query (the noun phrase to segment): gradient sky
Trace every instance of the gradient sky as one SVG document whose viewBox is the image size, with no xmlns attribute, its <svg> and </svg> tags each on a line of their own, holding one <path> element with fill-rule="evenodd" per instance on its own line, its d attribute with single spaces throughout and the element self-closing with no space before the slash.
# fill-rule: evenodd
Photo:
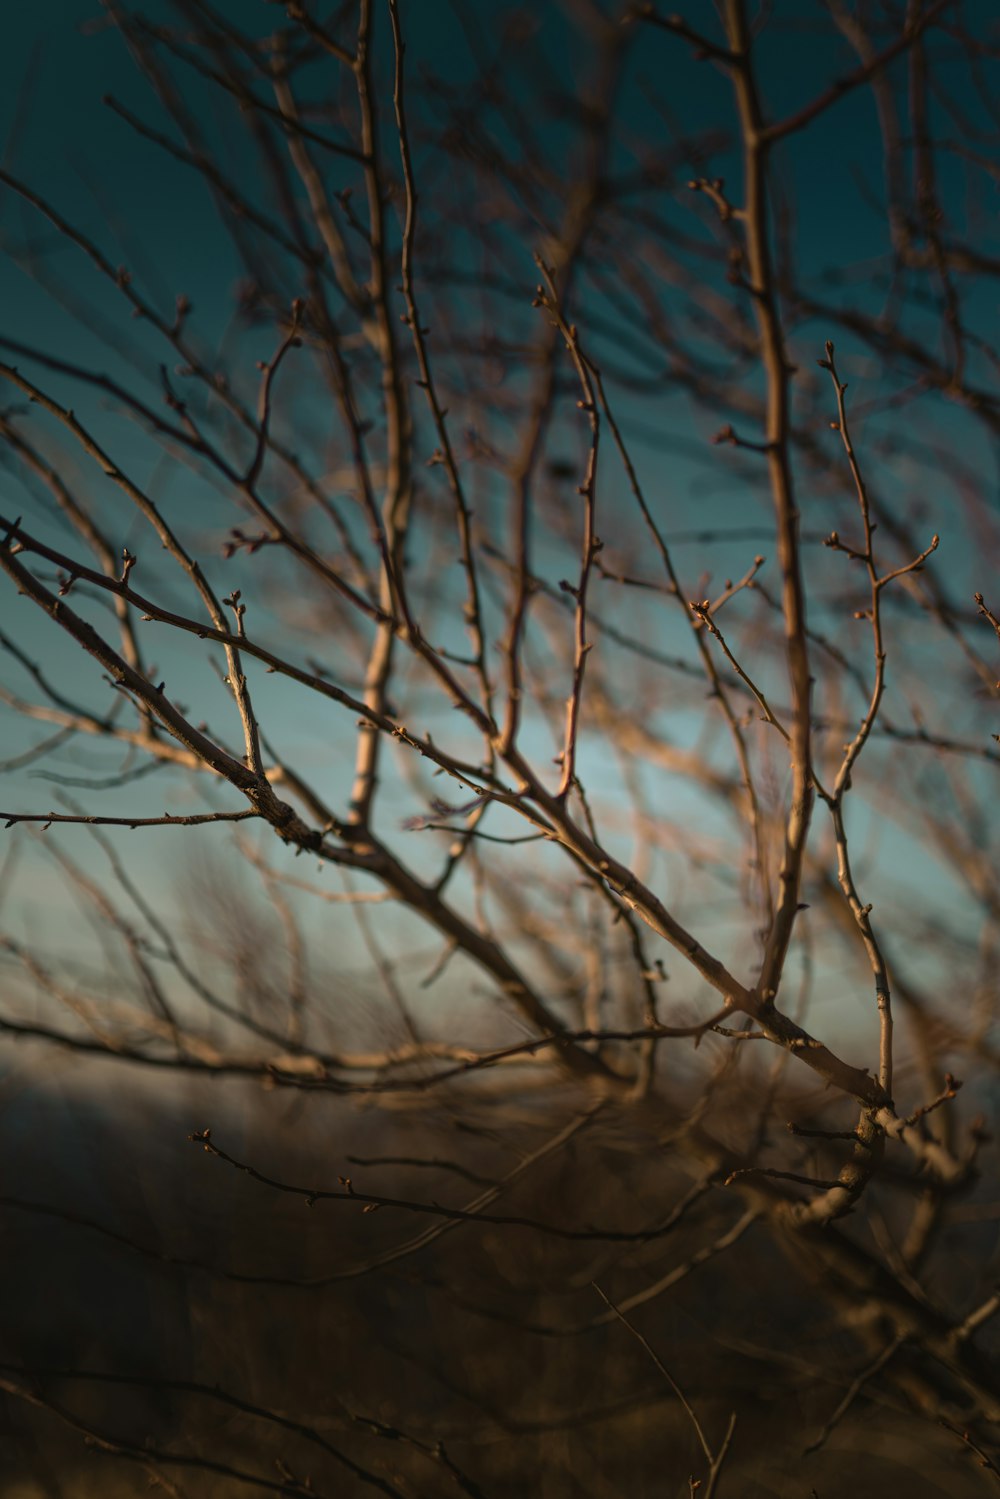
<svg viewBox="0 0 1000 1499">
<path fill-rule="evenodd" d="M 52 0 L 36 7 L 16 6 L 4 20 L 5 46 L 0 62 L 0 132 L 7 168 L 39 189 L 69 220 L 99 241 L 113 261 L 126 261 L 164 310 L 179 290 L 191 296 L 203 339 L 215 343 L 228 323 L 237 268 L 230 242 L 215 217 L 208 194 L 187 170 L 139 140 L 101 101 L 110 92 L 146 119 L 161 123 L 149 90 L 96 0 Z M 876 128 L 870 99 L 863 90 L 839 104 L 813 133 L 792 140 L 782 156 L 783 183 L 794 210 L 794 244 L 799 261 L 819 286 L 829 270 L 872 260 L 886 250 L 885 220 L 867 203 L 862 181 L 868 171 L 877 184 Z M 658 129 L 646 90 L 657 92 L 679 118 L 699 124 L 732 119 L 728 84 L 709 63 L 694 64 L 682 42 L 658 37 L 637 49 L 623 88 L 625 122 L 635 136 Z M 790 1 L 776 6 L 762 45 L 764 86 L 773 112 L 779 116 L 805 102 L 832 78 L 853 65 L 849 53 L 817 28 L 818 8 Z M 0 326 L 5 335 L 126 378 L 128 366 L 69 316 L 26 271 L 6 259 L 0 265 Z M 670 461 L 673 485 L 687 497 L 678 522 L 738 528 L 746 523 L 746 498 L 741 485 L 710 477 L 703 459 L 684 455 L 683 443 L 703 442 L 712 428 L 702 415 L 696 428 L 682 414 L 673 424 L 681 452 Z M 408 32 L 408 67 L 429 64 L 457 81 L 470 73 L 469 51 L 446 0 L 421 0 L 402 9 Z M 6 193 L 0 223 L 7 244 L 32 246 L 108 313 L 119 308 L 114 292 L 98 287 L 74 249 L 63 245 L 30 209 Z M 938 433 L 959 443 L 964 460 L 994 487 L 994 460 L 983 431 L 939 403 L 927 419 Z M 113 431 L 124 460 L 151 471 L 154 463 L 141 436 L 109 418 L 98 399 L 54 377 L 42 382 Z M 281 684 L 266 687 L 274 715 L 295 713 L 303 741 L 324 735 L 325 712 Z M 983 586 L 971 537 L 956 524 L 947 561 L 960 598 Z M 972 222 L 995 214 L 996 202 L 969 201 L 966 177 L 957 170 L 940 184 L 946 214 Z M 574 89 L 572 49 L 560 46 L 561 6 L 533 7 L 563 67 L 552 88 Z M 883 839 L 879 857 L 904 867 L 903 881 L 926 882 L 918 847 L 894 830 Z M 259 0 L 219 0 L 217 10 L 248 27 L 270 30 L 281 12 Z M 26 627 L 36 657 L 71 673 L 77 665 L 39 617 Z M 49 790 L 24 776 L 0 782 L 6 800 L 24 811 L 51 805 Z M 161 853 L 163 833 L 135 833 L 152 882 L 166 878 L 170 861 Z M 856 383 L 872 366 L 859 342 L 837 338 L 840 363 Z M 712 553 L 716 576 L 744 570 L 749 546 L 743 541 Z M 139 813 L 160 810 L 164 797 L 155 778 L 129 791 L 129 807 Z M 984 332 L 995 323 L 995 298 L 988 282 L 968 308 Z M 0 588 L 0 615 L 5 627 L 23 630 L 26 609 Z M 142 347 L 154 348 L 147 332 L 118 316 L 118 327 Z M 710 29 L 713 8 L 703 2 L 690 8 L 690 20 Z M 961 898 L 949 880 L 937 872 L 943 899 L 956 911 Z M 661 419 L 652 399 L 634 408 L 648 428 Z M 660 460 L 655 446 L 635 444 L 636 457 L 652 469 Z M 36 731 L 9 724 L 13 748 L 33 741 Z M 187 504 L 209 504 L 188 475 L 185 480 Z M 191 107 L 208 110 L 206 90 L 192 84 Z M 712 170 L 733 177 L 736 166 L 721 152 Z M 983 103 L 966 100 L 973 123 L 987 122 Z M 965 10 L 973 20 L 993 20 L 986 3 Z M 154 20 L 170 14 L 159 2 L 146 10 Z M 817 354 L 828 330 L 814 330 Z M 827 286 L 831 301 L 851 293 Z M 526 253 L 525 284 L 535 275 Z M 247 162 L 235 158 L 234 171 L 247 172 Z"/>
</svg>

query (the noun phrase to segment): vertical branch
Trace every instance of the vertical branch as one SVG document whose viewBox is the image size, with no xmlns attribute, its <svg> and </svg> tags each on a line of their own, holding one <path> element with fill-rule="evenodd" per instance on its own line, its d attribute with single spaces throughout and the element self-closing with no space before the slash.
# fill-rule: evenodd
<svg viewBox="0 0 1000 1499">
<path fill-rule="evenodd" d="M 767 832 L 752 769 L 745 735 L 707 643 L 705 630 L 698 627 L 702 620 L 686 606 L 673 556 L 651 511 L 630 453 L 608 399 L 600 370 L 588 359 L 588 365 L 602 412 L 626 474 L 629 485 L 661 561 L 668 582 L 670 595 L 677 600 L 694 632 L 696 645 L 713 697 L 719 704 L 732 738 L 746 795 L 747 813 L 753 845 L 753 855 L 768 923 L 773 921 L 773 899 L 769 870 Z"/>
<path fill-rule="evenodd" d="M 466 580 L 465 620 L 471 640 L 482 706 L 488 718 L 493 719 L 492 689 L 486 663 L 486 644 L 479 583 L 472 534 L 472 516 L 456 461 L 446 420 L 446 411 L 441 405 L 433 379 L 427 347 L 427 334 L 421 323 L 416 297 L 414 274 L 414 257 L 418 199 L 406 120 L 404 86 L 404 66 L 405 48 L 400 22 L 398 0 L 389 0 L 395 59 L 394 103 L 404 183 L 406 207 L 401 259 L 401 279 L 406 308 L 406 322 L 410 329 L 420 376 L 418 383 L 425 393 L 439 444 L 433 460 L 443 465 L 454 502 L 462 565 Z M 487 743 L 488 762 L 492 768 L 493 747 Z"/>
<path fill-rule="evenodd" d="M 366 298 L 355 278 L 347 246 L 328 199 L 322 176 L 313 160 L 304 136 L 295 129 L 287 129 L 284 136 L 290 158 L 306 192 L 313 220 L 319 233 L 338 287 L 347 302 L 361 318 L 367 313 Z M 298 109 L 288 76 L 283 49 L 275 56 L 272 74 L 275 97 L 285 117 L 290 120 L 298 121 Z M 303 13 L 296 17 L 302 25 Z"/>
<path fill-rule="evenodd" d="M 843 807 L 854 767 L 872 731 L 885 693 L 885 651 L 881 610 L 882 589 L 892 579 L 919 569 L 938 544 L 938 536 L 914 562 L 880 577 L 875 559 L 870 501 L 849 430 L 845 399 L 846 383 L 840 381 L 834 360 L 834 344 L 828 340 L 821 366 L 829 372 L 836 394 L 838 418 L 834 426 L 839 431 L 854 482 L 863 529 L 862 549 L 851 548 L 842 543 L 836 531 L 825 542 L 832 550 L 845 551 L 851 560 L 863 563 L 871 590 L 867 616 L 871 625 L 875 675 L 868 706 L 854 739 L 848 744 L 831 793 L 821 792 L 832 815 L 836 841 L 839 883 L 858 926 L 873 971 L 880 1022 L 879 1082 L 887 1096 L 891 1097 L 893 1069 L 893 1027 L 888 969 L 870 921 L 871 905 L 863 905 L 851 870 Z"/>
<path fill-rule="evenodd" d="M 751 43 L 744 0 L 725 0 L 725 23 L 732 56 L 729 64 L 739 114 L 743 149 L 745 257 L 766 380 L 765 440 L 781 572 L 786 655 L 793 712 L 790 734 L 792 797 L 786 826 L 776 911 L 769 932 L 757 987 L 762 1002 L 769 1003 L 777 994 L 798 908 L 802 868 L 814 797 L 811 752 L 811 681 L 798 531 L 799 526 L 790 455 L 790 365 L 786 351 L 771 251 L 767 183 L 769 148 L 751 55 Z"/>
<path fill-rule="evenodd" d="M 513 515 L 514 549 L 514 594 L 505 643 L 507 703 L 500 753 L 506 756 L 515 750 L 521 715 L 523 691 L 522 655 L 530 601 L 536 586 L 532 571 L 532 480 L 550 417 L 555 394 L 555 342 L 550 338 L 542 350 L 543 376 L 511 475 L 514 492 Z"/>
<path fill-rule="evenodd" d="M 561 229 L 547 251 L 553 266 L 553 277 L 560 301 L 567 298 L 581 253 L 602 198 L 603 178 L 609 153 L 611 108 L 621 77 L 626 48 L 636 17 L 629 12 L 616 23 L 595 17 L 593 21 L 600 34 L 601 74 L 593 97 L 586 101 L 587 148 L 583 163 L 572 178 L 574 185 L 565 209 Z M 500 749 L 505 756 L 515 752 L 521 713 L 523 690 L 521 655 L 530 601 L 536 586 L 531 567 L 532 513 L 532 480 L 550 418 L 555 392 L 555 351 L 558 332 L 553 328 L 540 353 L 542 374 L 519 452 L 511 471 L 514 492 L 513 525 L 515 588 L 504 652 L 507 659 L 507 708 Z"/>
<path fill-rule="evenodd" d="M 411 507 L 411 427 L 391 313 L 383 182 L 378 151 L 376 112 L 372 94 L 372 0 L 361 0 L 357 44 L 353 66 L 360 112 L 362 148 L 369 217 L 370 290 L 376 342 L 382 370 L 382 397 L 386 426 L 386 466 L 382 521 L 386 548 L 380 585 L 380 601 L 386 618 L 377 625 L 365 675 L 364 701 L 376 712 L 384 711 L 393 662 L 396 605 L 405 612 L 402 584 L 403 554 Z M 376 784 L 381 738 L 368 725 L 359 729 L 350 817 L 355 826 L 368 827 Z"/>
<path fill-rule="evenodd" d="M 561 800 L 568 795 L 574 782 L 583 686 L 588 656 L 593 646 L 587 635 L 587 595 L 594 562 L 603 545 L 596 533 L 596 489 L 600 434 L 600 416 L 591 374 L 580 348 L 576 326 L 568 324 L 559 305 L 553 270 L 539 257 L 535 257 L 548 289 L 540 287 L 535 301 L 550 313 L 564 340 L 574 366 L 581 389 L 581 398 L 577 404 L 587 415 L 591 433 L 591 438 L 585 475 L 578 491 L 584 499 L 584 516 L 579 579 L 575 586 L 565 582 L 561 586 L 574 597 L 575 605 L 575 642 L 572 684 L 567 704 L 561 780 L 557 794 Z"/>
<path fill-rule="evenodd" d="M 951 368 L 950 375 L 955 387 L 960 387 L 965 377 L 965 354 L 961 323 L 961 307 L 950 272 L 939 229 L 944 216 L 936 193 L 934 150 L 928 123 L 928 85 L 924 36 L 920 27 L 923 0 L 909 0 L 907 8 L 907 26 L 915 31 L 909 56 L 910 72 L 910 103 L 914 142 L 915 197 L 923 231 L 942 292 Z"/>
</svg>

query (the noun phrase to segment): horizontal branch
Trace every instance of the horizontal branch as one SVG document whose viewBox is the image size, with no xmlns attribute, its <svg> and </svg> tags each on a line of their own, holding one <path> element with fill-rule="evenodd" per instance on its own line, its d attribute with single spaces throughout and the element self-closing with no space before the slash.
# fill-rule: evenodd
<svg viewBox="0 0 1000 1499">
<path fill-rule="evenodd" d="M 357 1191 L 350 1177 L 339 1177 L 339 1188 L 309 1188 L 271 1177 L 250 1164 L 234 1157 L 216 1144 L 209 1128 L 191 1133 L 189 1139 L 210 1154 L 259 1183 L 281 1193 L 301 1198 L 309 1207 L 320 1201 L 350 1202 L 358 1204 L 364 1214 L 370 1214 L 381 1209 L 391 1209 L 441 1219 L 451 1223 L 473 1222 L 524 1228 L 564 1240 L 618 1243 L 647 1243 L 662 1237 L 666 1230 L 664 1224 L 633 1230 L 593 1229 L 576 1229 L 515 1214 L 494 1214 L 476 1209 L 450 1208 L 435 1202 L 423 1202 Z"/>
<path fill-rule="evenodd" d="M 192 826 L 212 823 L 243 821 L 263 816 L 258 810 L 247 809 L 242 811 L 181 815 L 164 814 L 158 817 L 121 817 L 79 814 L 75 815 L 50 813 L 38 814 L 0 811 L 0 817 L 6 830 L 20 823 L 41 823 L 44 829 L 55 823 L 66 824 L 89 824 L 107 826 L 124 826 L 132 829 L 155 826 Z"/>
</svg>

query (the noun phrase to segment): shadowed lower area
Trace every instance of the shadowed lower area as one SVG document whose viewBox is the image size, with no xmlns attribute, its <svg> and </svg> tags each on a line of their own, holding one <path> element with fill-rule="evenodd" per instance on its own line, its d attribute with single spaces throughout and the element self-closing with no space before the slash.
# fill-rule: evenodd
<svg viewBox="0 0 1000 1499">
<path fill-rule="evenodd" d="M 707 1471 L 729 1433 L 717 1490 L 750 1498 L 842 1494 L 848 1480 L 862 1492 L 957 1497 L 982 1493 L 984 1472 L 962 1438 L 963 1375 L 933 1356 L 933 1312 L 922 1306 L 909 1342 L 891 1330 L 900 1288 L 882 1288 L 868 1245 L 883 1201 L 813 1243 L 714 1187 L 706 1142 L 645 1106 L 632 1117 L 567 1091 L 499 1098 L 480 1088 L 388 1109 L 328 1098 L 304 1114 L 295 1096 L 240 1084 L 140 1086 L 120 1067 L 103 1063 L 102 1086 L 8 1085 L 2 1118 L 4 1172 L 0 1219 L 7 1288 L 1 1347 L 4 1499 L 162 1492 L 194 1496 L 269 1491 L 283 1494 L 684 1495 Z M 960 1295 L 962 1259 L 942 1256 L 938 1288 Z M 962 1367 L 967 1382 L 994 1389 L 990 1366 L 977 1356 Z M 300 1191 L 280 1191 L 235 1168 L 225 1155 Z M 219 1157 L 186 1138 L 208 1120 Z M 925 1419 L 932 1402 L 955 1430 Z M 984 1221 L 973 1237 L 992 1242 L 994 1228 Z M 402 1202 L 365 1211 L 370 1197 Z"/>
</svg>

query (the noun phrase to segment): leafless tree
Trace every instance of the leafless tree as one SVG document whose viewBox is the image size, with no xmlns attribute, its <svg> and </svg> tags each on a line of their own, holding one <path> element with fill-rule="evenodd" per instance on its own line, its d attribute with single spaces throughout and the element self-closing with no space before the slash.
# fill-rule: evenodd
<svg viewBox="0 0 1000 1499">
<path fill-rule="evenodd" d="M 389 0 L 228 5 L 172 0 L 147 15 L 109 0 L 83 40 L 124 46 L 147 87 L 147 108 L 107 95 L 123 141 L 142 140 L 179 225 L 219 263 L 208 302 L 171 282 L 177 252 L 103 182 L 94 226 L 78 222 L 43 181 L 21 179 L 15 132 L 4 165 L 8 275 L 50 310 L 43 329 L 11 312 L 1 332 L 5 674 L 4 1031 L 12 1142 L 65 1091 L 95 1141 L 107 1210 L 58 1170 L 79 1146 L 64 1129 L 19 1149 L 1 1205 L 19 1275 L 86 1265 L 95 1334 L 70 1279 L 61 1336 L 37 1307 L 13 1310 L 0 1358 L 11 1466 L 40 1493 L 131 1492 L 136 1474 L 171 1493 L 610 1494 L 835 1494 L 864 1473 L 873 1493 L 970 1494 L 1000 1478 L 992 1157 L 1000 891 L 990 850 L 997 802 L 996 356 L 989 330 L 1000 250 L 984 204 L 997 187 L 996 30 L 986 7 L 957 1 L 693 6 L 689 19 L 607 0 L 556 0 L 535 9 Z M 130 1295 L 153 1321 L 129 1341 Z"/>
</svg>

